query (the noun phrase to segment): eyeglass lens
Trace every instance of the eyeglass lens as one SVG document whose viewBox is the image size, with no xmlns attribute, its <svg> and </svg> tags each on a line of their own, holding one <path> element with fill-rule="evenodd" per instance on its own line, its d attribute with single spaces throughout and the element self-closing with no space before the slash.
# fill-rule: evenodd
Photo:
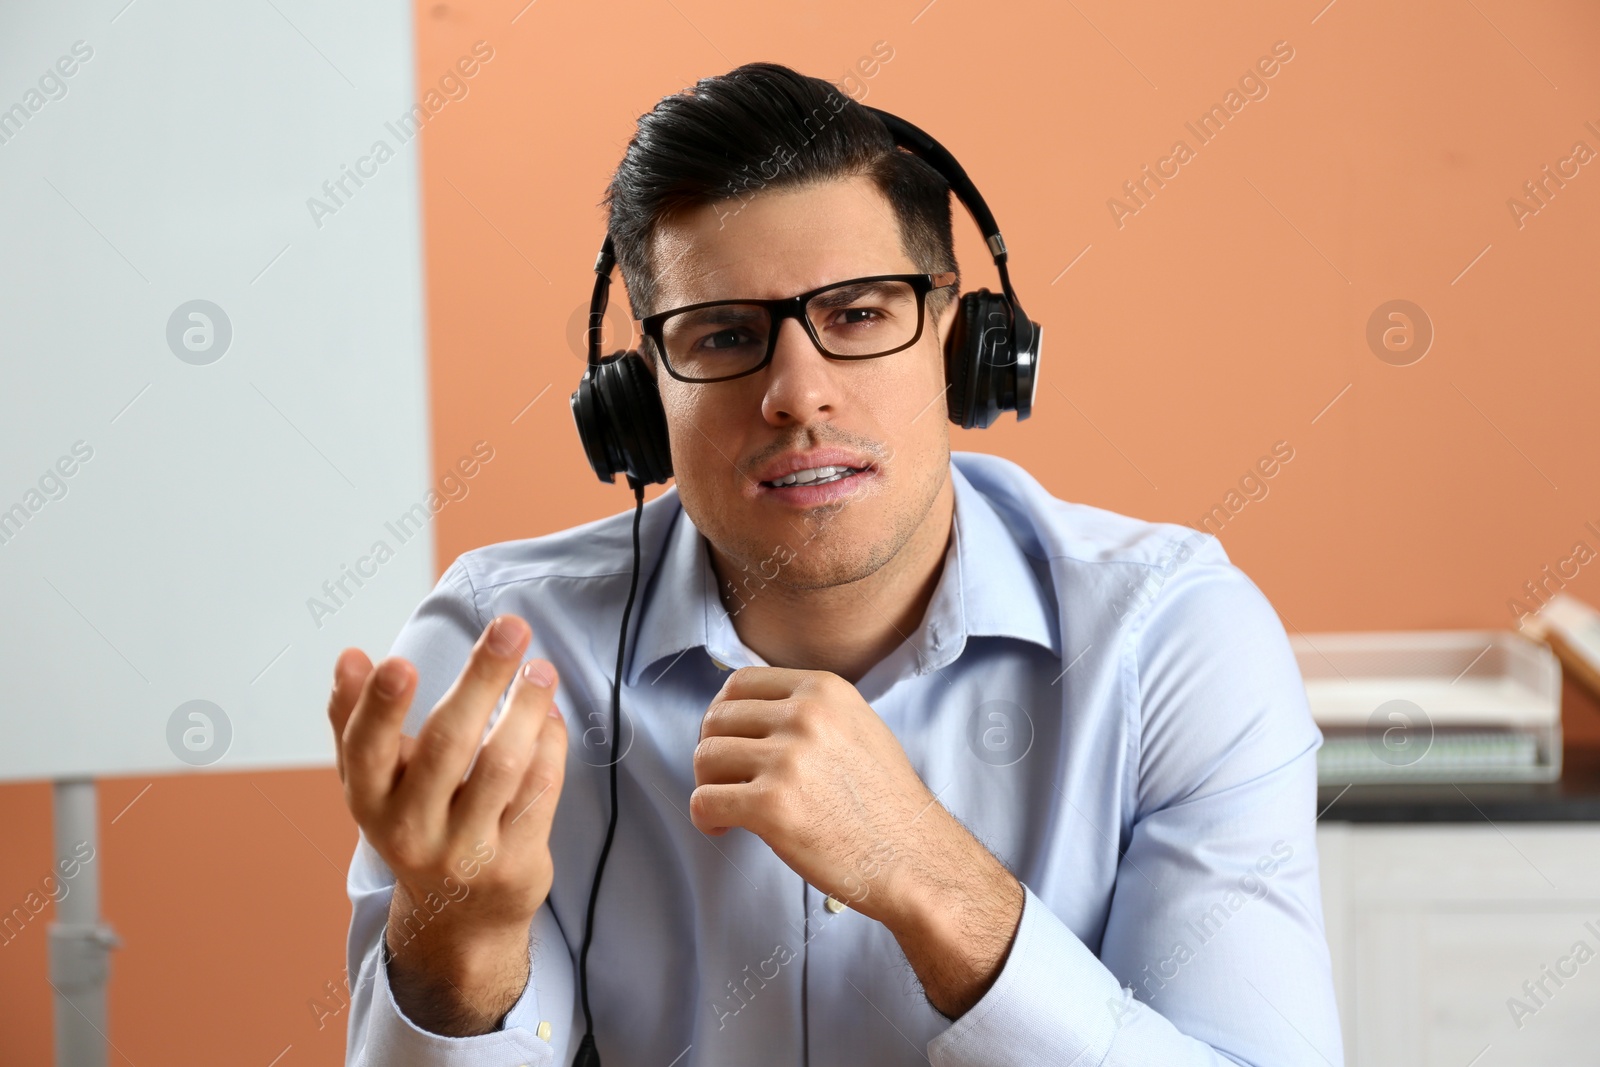
<svg viewBox="0 0 1600 1067">
<path fill-rule="evenodd" d="M 908 344 L 917 332 L 920 300 L 912 285 L 901 280 L 843 284 L 814 295 L 806 304 L 805 312 L 825 353 L 833 356 L 863 358 L 887 353 Z M 772 325 L 767 308 L 749 304 L 726 304 L 673 314 L 660 326 L 668 360 L 673 369 L 687 378 L 719 378 L 751 370 L 765 358 Z"/>
</svg>

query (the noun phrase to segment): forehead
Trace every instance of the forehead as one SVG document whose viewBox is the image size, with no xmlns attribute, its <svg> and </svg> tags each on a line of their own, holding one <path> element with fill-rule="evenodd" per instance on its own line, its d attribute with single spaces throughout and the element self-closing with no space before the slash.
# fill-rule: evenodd
<svg viewBox="0 0 1600 1067">
<path fill-rule="evenodd" d="M 877 274 L 911 272 L 917 269 L 901 246 L 899 228 L 892 207 L 867 176 L 856 176 L 808 186 L 778 190 L 754 188 L 732 198 L 685 211 L 657 225 L 651 247 L 656 273 L 655 311 L 707 300 L 785 297 L 843 279 Z"/>
</svg>

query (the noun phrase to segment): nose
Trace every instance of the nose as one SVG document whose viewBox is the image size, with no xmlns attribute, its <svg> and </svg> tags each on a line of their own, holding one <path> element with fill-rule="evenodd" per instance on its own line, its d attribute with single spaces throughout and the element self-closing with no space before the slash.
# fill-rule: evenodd
<svg viewBox="0 0 1600 1067">
<path fill-rule="evenodd" d="M 772 359 L 764 373 L 766 387 L 762 402 L 763 417 L 772 425 L 802 424 L 833 417 L 838 401 L 835 375 L 839 365 L 824 356 L 797 319 L 789 318 L 780 322 Z"/>
</svg>

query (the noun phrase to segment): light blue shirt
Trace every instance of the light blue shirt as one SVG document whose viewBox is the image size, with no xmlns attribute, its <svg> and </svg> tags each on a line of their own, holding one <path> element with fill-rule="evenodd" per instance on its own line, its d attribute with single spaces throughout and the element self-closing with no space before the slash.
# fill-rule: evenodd
<svg viewBox="0 0 1600 1067">
<path fill-rule="evenodd" d="M 1055 499 L 1019 465 L 998 456 L 953 452 L 954 534 L 922 625 L 857 683 L 930 789 L 1023 883 L 1021 923 L 992 988 L 954 1022 L 931 1007 L 889 929 L 847 907 L 836 913 L 756 836 L 739 828 L 712 839 L 687 818 L 701 718 L 731 668 L 765 662 L 742 643 L 718 593 L 706 543 L 670 488 L 644 506 L 640 587 L 624 674 L 618 826 L 600 894 L 588 975 L 597 1041 L 606 1067 L 715 1067 L 752 1064 L 1151 1065 L 1344 1063 L 1319 894 L 1314 832 L 1317 732 L 1287 637 L 1270 603 L 1209 534 Z M 549 1065 L 569 1063 L 584 1029 L 575 980 L 590 885 L 609 813 L 606 734 L 618 632 L 632 565 L 632 509 L 567 531 L 475 549 L 457 558 L 403 628 L 390 651 L 415 663 L 421 679 L 403 730 L 414 736 L 494 615 L 516 612 L 532 626 L 531 657 L 553 661 L 570 739 L 565 783 L 552 830 L 554 888 L 533 922 L 530 982 L 498 1032 L 458 1039 L 425 1033 L 396 1009 L 379 955 L 394 876 L 362 837 L 350 870 L 348 1064 Z"/>
</svg>

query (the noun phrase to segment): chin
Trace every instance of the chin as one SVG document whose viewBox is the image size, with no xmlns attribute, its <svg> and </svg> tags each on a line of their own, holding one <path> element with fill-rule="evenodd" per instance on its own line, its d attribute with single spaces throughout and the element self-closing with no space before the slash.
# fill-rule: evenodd
<svg viewBox="0 0 1600 1067">
<path fill-rule="evenodd" d="M 841 555 L 835 552 L 818 552 L 814 545 L 806 547 L 811 551 L 799 550 L 794 560 L 782 569 L 774 580 L 793 589 L 824 589 L 853 583 L 869 577 L 881 567 L 886 558 L 892 555 L 892 547 L 884 545 L 857 546 L 857 551 Z"/>
</svg>

